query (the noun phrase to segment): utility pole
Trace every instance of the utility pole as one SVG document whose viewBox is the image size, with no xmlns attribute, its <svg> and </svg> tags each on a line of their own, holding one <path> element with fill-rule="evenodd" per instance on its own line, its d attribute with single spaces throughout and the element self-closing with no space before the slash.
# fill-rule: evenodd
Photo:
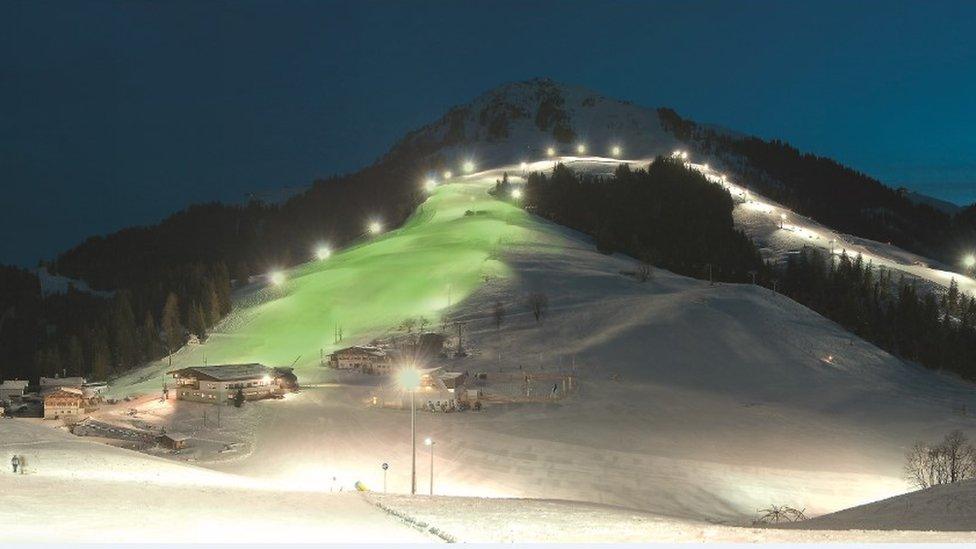
<svg viewBox="0 0 976 549">
<path fill-rule="evenodd" d="M 433 494 L 434 470 L 434 446 L 436 442 L 429 438 L 425 441 L 430 448 L 430 472 L 429 495 L 432 496 Z"/>
<path fill-rule="evenodd" d="M 410 388 L 411 422 L 411 442 L 412 446 L 411 463 L 411 495 L 416 495 L 416 440 L 415 417 L 415 388 Z"/>
<path fill-rule="evenodd" d="M 387 471 L 389 467 L 389 463 L 383 462 L 385 463 L 382 463 L 381 467 L 383 471 L 383 492 L 386 493 L 387 491 Z"/>
</svg>

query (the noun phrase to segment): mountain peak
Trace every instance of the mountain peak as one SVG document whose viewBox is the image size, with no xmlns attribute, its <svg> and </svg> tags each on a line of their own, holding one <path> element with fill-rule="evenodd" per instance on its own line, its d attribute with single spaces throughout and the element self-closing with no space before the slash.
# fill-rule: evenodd
<svg viewBox="0 0 976 549">
<path fill-rule="evenodd" d="M 553 148 L 561 155 L 589 154 L 606 155 L 612 147 L 620 147 L 628 158 L 645 157 L 671 150 L 676 142 L 662 127 L 656 110 L 609 98 L 586 88 L 562 83 L 547 77 L 537 77 L 530 80 L 506 83 L 485 92 L 468 103 L 454 107 L 438 120 L 408 134 L 388 153 L 387 157 L 409 157 L 452 162 L 467 158 L 479 162 L 507 163 L 545 156 L 548 148 Z"/>
</svg>

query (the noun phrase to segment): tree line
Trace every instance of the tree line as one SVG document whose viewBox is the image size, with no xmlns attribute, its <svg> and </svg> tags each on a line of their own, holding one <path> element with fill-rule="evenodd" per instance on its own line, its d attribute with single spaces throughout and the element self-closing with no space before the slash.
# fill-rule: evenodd
<svg viewBox="0 0 976 549">
<path fill-rule="evenodd" d="M 663 108 L 657 111 L 665 129 L 700 153 L 721 159 L 736 178 L 748 182 L 752 189 L 805 216 L 813 218 L 837 230 L 882 242 L 889 242 L 906 249 L 954 265 L 976 245 L 976 203 L 953 215 L 911 200 L 902 190 L 894 189 L 867 175 L 842 165 L 831 159 L 802 152 L 785 142 L 731 134 L 702 126 L 682 117 L 671 109 Z"/>
<path fill-rule="evenodd" d="M 443 163 L 440 157 L 417 163 L 411 154 L 393 152 L 376 164 L 353 174 L 318 180 L 306 191 L 280 204 L 252 200 L 244 204 L 213 203 L 190 206 L 155 225 L 128 228 L 108 235 L 92 237 L 41 265 L 56 274 L 84 281 L 98 293 L 86 293 L 70 287 L 66 293 L 43 295 L 39 279 L 33 272 L 0 264 L 0 378 L 49 376 L 62 372 L 103 379 L 167 355 L 180 347 L 191 334 L 201 338 L 230 311 L 232 287 L 248 283 L 250 276 L 306 262 L 321 242 L 337 249 L 361 237 L 370 219 L 381 219 L 386 227 L 398 227 L 423 199 L 418 175 Z"/>
<path fill-rule="evenodd" d="M 535 173 L 529 175 L 518 202 L 528 210 L 547 219 L 590 235 L 595 239 L 598 250 L 604 253 L 621 252 L 683 275 L 729 281 L 744 281 L 750 279 L 750 272 L 764 269 L 759 252 L 749 238 L 733 227 L 733 201 L 728 192 L 696 170 L 687 168 L 681 160 L 658 156 L 646 169 L 633 169 L 622 163 L 611 176 L 579 174 L 559 163 L 550 175 Z M 509 199 L 514 186 L 507 177 L 497 182 L 492 192 L 502 198 Z"/>
<path fill-rule="evenodd" d="M 900 275 L 896 278 L 891 271 L 864 262 L 861 256 L 851 257 L 845 253 L 834 256 L 813 248 L 805 248 L 776 269 L 780 290 L 787 296 L 830 319 L 864 339 L 891 353 L 933 369 L 950 371 L 970 380 L 976 380 L 976 299 L 960 292 L 956 281 L 952 280 L 948 289 L 940 294 L 917 286 L 917 280 Z"/>
<path fill-rule="evenodd" d="M 0 304 L 8 313 L 0 328 L 0 377 L 36 379 L 40 376 L 77 375 L 102 380 L 147 362 L 161 358 L 181 347 L 191 335 L 204 340 L 208 331 L 231 310 L 231 283 L 226 267 L 221 263 L 208 266 L 197 264 L 182 266 L 163 273 L 153 282 L 115 291 L 109 298 L 81 291 L 71 286 L 63 293 L 44 295 L 39 280 L 34 273 L 14 267 L 0 266 L 0 278 L 4 283 Z"/>
</svg>

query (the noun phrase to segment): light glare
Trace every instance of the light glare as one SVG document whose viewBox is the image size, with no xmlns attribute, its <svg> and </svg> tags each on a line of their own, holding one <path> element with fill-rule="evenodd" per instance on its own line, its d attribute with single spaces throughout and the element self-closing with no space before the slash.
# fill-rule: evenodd
<svg viewBox="0 0 976 549">
<path fill-rule="evenodd" d="M 315 254 L 318 260 L 325 260 L 331 256 L 331 251 L 329 247 L 325 246 L 319 246 L 316 250 Z"/>
<path fill-rule="evenodd" d="M 397 373 L 397 383 L 402 389 L 410 391 L 415 390 L 419 387 L 421 378 L 420 373 L 418 370 L 412 367 L 404 367 Z"/>
</svg>

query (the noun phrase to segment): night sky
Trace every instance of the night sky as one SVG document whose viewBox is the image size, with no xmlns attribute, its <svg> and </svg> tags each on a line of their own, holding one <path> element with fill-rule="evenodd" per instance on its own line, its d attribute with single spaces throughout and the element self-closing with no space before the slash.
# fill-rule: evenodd
<svg viewBox="0 0 976 549">
<path fill-rule="evenodd" d="M 652 107 L 668 105 L 687 117 L 762 136 L 783 138 L 805 150 L 828 155 L 896 186 L 903 185 L 958 203 L 976 202 L 976 2 L 606 2 L 419 2 L 240 2 L 199 1 L 55 2 L 0 0 L 0 262 L 32 265 L 92 235 L 158 219 L 190 203 L 211 200 L 241 201 L 245 192 L 307 185 L 315 177 L 355 170 L 375 160 L 402 134 L 501 83 L 544 76 Z"/>
</svg>

